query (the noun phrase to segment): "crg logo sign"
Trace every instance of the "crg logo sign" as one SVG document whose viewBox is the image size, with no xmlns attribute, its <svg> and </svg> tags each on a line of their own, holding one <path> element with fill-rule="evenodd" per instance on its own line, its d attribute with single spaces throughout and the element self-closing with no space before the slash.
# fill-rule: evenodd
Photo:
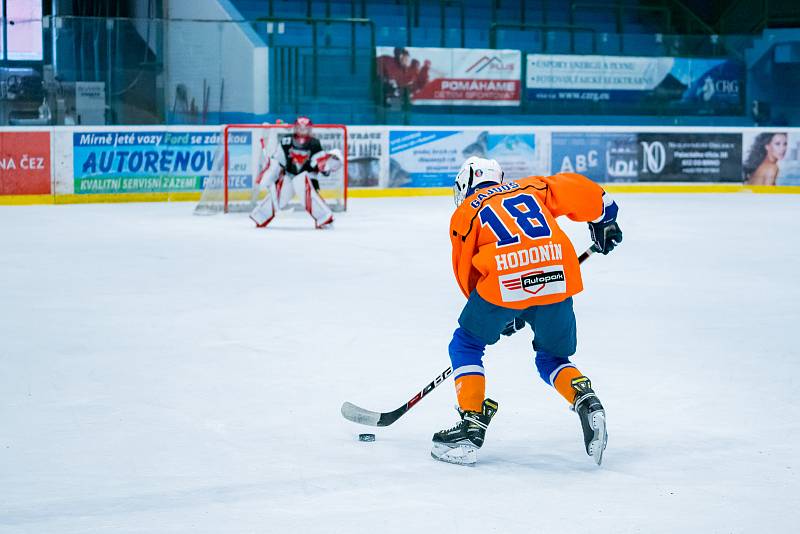
<svg viewBox="0 0 800 534">
<path fill-rule="evenodd" d="M 705 78 L 702 88 L 700 90 L 703 101 L 709 102 L 715 94 L 732 95 L 738 95 L 739 91 L 739 82 L 736 80 L 715 80 L 709 76 Z"/>
<path fill-rule="evenodd" d="M 641 168 L 646 172 L 654 174 L 658 174 L 662 172 L 666 163 L 666 151 L 663 143 L 657 141 L 650 143 L 642 141 L 640 143 L 642 150 L 642 163 Z"/>
<path fill-rule="evenodd" d="M 507 71 L 513 71 L 516 66 L 512 63 L 506 64 L 498 56 L 487 57 L 489 56 L 483 56 L 466 70 L 466 72 L 478 73 L 485 69 Z"/>
</svg>

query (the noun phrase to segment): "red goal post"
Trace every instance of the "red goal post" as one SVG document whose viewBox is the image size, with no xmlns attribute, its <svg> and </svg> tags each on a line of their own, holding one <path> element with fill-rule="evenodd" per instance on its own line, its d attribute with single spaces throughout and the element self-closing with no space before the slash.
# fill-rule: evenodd
<svg viewBox="0 0 800 534">
<path fill-rule="evenodd" d="M 252 210 L 260 198 L 264 198 L 266 191 L 263 184 L 258 184 L 259 166 L 263 164 L 265 155 L 270 156 L 279 148 L 281 139 L 292 134 L 293 124 L 227 124 L 222 126 L 220 142 L 216 150 L 214 168 L 205 185 L 194 213 L 205 214 L 239 212 Z M 313 126 L 312 135 L 320 140 L 323 150 L 328 151 L 337 148 L 342 152 L 344 159 L 342 168 L 327 175 L 317 174 L 321 195 L 334 211 L 345 211 L 347 206 L 348 172 L 348 145 L 347 126 L 339 124 L 318 124 Z"/>
</svg>

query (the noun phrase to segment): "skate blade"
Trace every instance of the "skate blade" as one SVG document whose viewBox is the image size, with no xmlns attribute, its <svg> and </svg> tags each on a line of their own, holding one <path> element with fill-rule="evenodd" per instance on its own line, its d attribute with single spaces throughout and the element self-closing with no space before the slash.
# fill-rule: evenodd
<svg viewBox="0 0 800 534">
<path fill-rule="evenodd" d="M 598 411 L 593 413 L 590 424 L 594 432 L 594 439 L 589 443 L 588 454 L 592 456 L 597 465 L 601 465 L 604 451 L 606 447 L 608 435 L 607 437 L 605 414 L 603 410 Z"/>
<path fill-rule="evenodd" d="M 477 463 L 477 448 L 469 445 L 460 445 L 453 447 L 438 443 L 434 443 L 431 451 L 431 455 L 434 459 L 453 464 L 473 466 Z"/>
</svg>

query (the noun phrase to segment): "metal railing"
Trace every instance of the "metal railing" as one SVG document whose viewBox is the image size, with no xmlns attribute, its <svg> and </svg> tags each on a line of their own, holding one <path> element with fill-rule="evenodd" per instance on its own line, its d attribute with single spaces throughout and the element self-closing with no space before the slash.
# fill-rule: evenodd
<svg viewBox="0 0 800 534">
<path fill-rule="evenodd" d="M 775 27 L 796 26 L 800 25 L 800 6 L 796 0 L 781 1 L 759 0 L 739 0 L 731 3 L 721 16 L 717 24 L 718 29 L 720 33 L 756 33 L 767 27 Z"/>
<path fill-rule="evenodd" d="M 276 108 L 285 110 L 287 106 L 297 114 L 312 101 L 326 101 L 336 105 L 348 101 L 341 94 L 341 89 L 351 89 L 373 102 L 380 101 L 379 88 L 376 67 L 376 30 L 374 21 L 368 18 L 259 17 L 253 21 L 257 29 L 262 30 L 265 24 L 274 31 L 266 35 L 270 46 L 270 97 Z M 275 44 L 275 29 L 278 24 L 307 26 L 311 28 L 310 42 Z M 331 83 L 330 76 L 321 82 L 321 58 L 329 61 L 336 56 L 335 51 L 341 51 L 349 57 L 349 69 L 340 73 L 342 82 Z M 326 42 L 331 32 L 349 37 L 349 43 L 344 47 L 333 48 L 328 42 L 322 43 L 322 28 L 324 26 Z M 358 41 L 356 30 L 363 27 L 370 33 L 367 41 Z M 367 83 L 359 82 L 348 85 L 347 79 L 362 79 L 366 73 Z M 326 69 L 326 73 L 330 75 L 330 69 Z M 359 83 L 364 90 L 357 88 Z"/>
<path fill-rule="evenodd" d="M 680 0 L 670 0 L 673 10 L 673 21 L 677 26 L 676 16 L 683 23 L 677 28 L 680 32 L 689 34 L 699 33 L 709 35 L 713 35 L 717 33 L 711 26 L 704 21 L 691 9 Z"/>
<path fill-rule="evenodd" d="M 574 39 L 575 33 L 589 33 L 592 38 L 592 54 L 597 53 L 597 32 L 595 29 L 581 26 L 571 25 L 558 25 L 513 23 L 495 22 L 490 25 L 489 36 L 490 48 L 497 49 L 497 31 L 503 29 L 536 30 L 540 30 L 541 47 L 542 51 L 547 51 L 547 35 L 549 31 L 566 31 L 570 33 L 570 52 L 575 53 L 575 44 Z"/>
<path fill-rule="evenodd" d="M 446 8 L 456 5 L 460 8 L 459 26 L 460 32 L 460 47 L 465 48 L 465 0 L 440 0 L 441 47 L 446 47 L 446 19 Z"/>
<path fill-rule="evenodd" d="M 354 31 L 357 26 L 368 26 L 370 33 L 370 42 L 369 49 L 373 51 L 373 60 L 376 47 L 376 31 L 374 21 L 368 18 L 316 18 L 310 17 L 304 18 L 298 17 L 294 18 L 290 17 L 260 17 L 252 21 L 258 23 L 300 23 L 312 26 L 312 42 L 311 46 L 313 57 L 313 82 L 316 87 L 317 81 L 318 65 L 317 60 L 319 48 L 318 35 L 317 29 L 320 24 L 328 25 L 335 24 L 343 24 L 351 26 L 351 72 L 354 73 L 356 69 L 356 52 L 357 48 L 356 37 Z M 272 33 L 269 33 L 270 39 L 268 44 L 272 45 Z M 375 79 L 371 80 L 374 86 Z"/>
<path fill-rule="evenodd" d="M 625 33 L 623 12 L 631 11 L 645 13 L 656 13 L 661 15 L 664 19 L 664 24 L 662 33 L 670 33 L 672 27 L 671 12 L 668 8 L 659 6 L 646 6 L 615 4 L 610 3 L 606 4 L 598 3 L 576 2 L 571 2 L 570 7 L 570 23 L 575 24 L 575 12 L 579 10 L 585 11 L 589 10 L 596 11 L 601 10 L 610 11 L 615 15 L 616 29 L 617 33 Z"/>
</svg>

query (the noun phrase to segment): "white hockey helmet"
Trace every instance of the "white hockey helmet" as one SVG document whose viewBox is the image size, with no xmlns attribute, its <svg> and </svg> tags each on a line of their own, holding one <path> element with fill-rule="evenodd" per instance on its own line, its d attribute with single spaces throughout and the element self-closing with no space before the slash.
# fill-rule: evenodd
<svg viewBox="0 0 800 534">
<path fill-rule="evenodd" d="M 498 184 L 502 184 L 504 175 L 502 168 L 496 160 L 492 159 L 488 159 L 472 156 L 463 163 L 457 175 L 453 187 L 455 206 L 460 206 L 464 200 L 476 186 L 488 182 Z"/>
</svg>

